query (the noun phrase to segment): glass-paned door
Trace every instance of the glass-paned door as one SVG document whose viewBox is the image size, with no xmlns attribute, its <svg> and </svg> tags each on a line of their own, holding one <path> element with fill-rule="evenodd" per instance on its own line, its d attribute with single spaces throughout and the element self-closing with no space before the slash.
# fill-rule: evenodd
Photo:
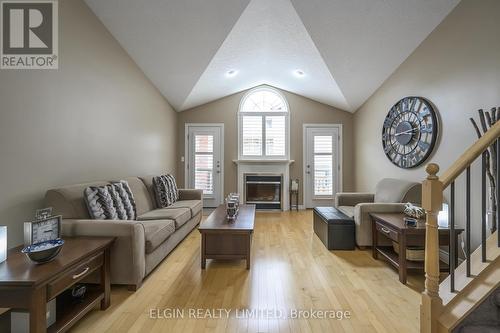
<svg viewBox="0 0 500 333">
<path fill-rule="evenodd" d="M 304 136 L 305 134 L 305 150 L 304 171 L 305 177 L 304 181 L 305 191 L 304 203 L 306 208 L 310 208 L 320 206 L 331 206 L 335 194 L 338 190 L 339 182 L 339 158 L 338 154 L 339 150 L 339 131 L 338 127 L 329 127 L 323 126 L 321 127 L 305 127 Z"/>
<path fill-rule="evenodd" d="M 188 126 L 188 155 L 186 159 L 187 163 L 186 167 L 188 183 L 189 188 L 191 188 L 203 190 L 204 198 L 204 207 L 216 207 L 222 203 L 222 187 L 223 167 L 221 142 L 222 130 L 221 126 Z"/>
</svg>

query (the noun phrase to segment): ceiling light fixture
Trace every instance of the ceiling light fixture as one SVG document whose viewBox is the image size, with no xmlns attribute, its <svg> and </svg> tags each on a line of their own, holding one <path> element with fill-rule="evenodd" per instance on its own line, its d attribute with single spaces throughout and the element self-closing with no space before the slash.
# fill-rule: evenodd
<svg viewBox="0 0 500 333">
<path fill-rule="evenodd" d="M 293 71 L 294 75 L 297 77 L 301 77 L 305 76 L 305 75 L 304 71 L 300 69 L 297 69 Z"/>
<path fill-rule="evenodd" d="M 237 75 L 238 74 L 238 70 L 233 69 L 226 72 L 226 77 L 233 77 Z"/>
</svg>

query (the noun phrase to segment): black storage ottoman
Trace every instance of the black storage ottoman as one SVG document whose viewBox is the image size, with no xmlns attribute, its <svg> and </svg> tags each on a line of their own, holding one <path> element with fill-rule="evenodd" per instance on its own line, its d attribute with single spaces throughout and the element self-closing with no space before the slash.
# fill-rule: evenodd
<svg viewBox="0 0 500 333">
<path fill-rule="evenodd" d="M 355 250 L 355 225 L 354 220 L 338 210 L 334 207 L 315 207 L 313 213 L 313 228 L 315 233 L 327 248 L 329 250 Z"/>
</svg>

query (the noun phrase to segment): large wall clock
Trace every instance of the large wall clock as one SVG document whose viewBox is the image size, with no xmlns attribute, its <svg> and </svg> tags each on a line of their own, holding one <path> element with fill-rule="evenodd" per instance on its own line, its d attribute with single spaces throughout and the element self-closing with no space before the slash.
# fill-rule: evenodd
<svg viewBox="0 0 500 333">
<path fill-rule="evenodd" d="M 401 168 L 412 168 L 417 166 L 424 162 L 430 155 L 435 145 L 438 133 L 438 122 L 436 114 L 432 106 L 428 101 L 421 97 L 405 97 L 396 103 L 389 111 L 384 121 L 382 132 L 382 141 L 384 152 L 391 162 Z"/>
</svg>

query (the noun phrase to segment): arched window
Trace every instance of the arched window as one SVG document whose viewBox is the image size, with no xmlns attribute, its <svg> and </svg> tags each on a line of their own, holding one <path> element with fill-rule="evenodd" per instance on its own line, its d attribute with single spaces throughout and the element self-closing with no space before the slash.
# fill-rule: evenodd
<svg viewBox="0 0 500 333">
<path fill-rule="evenodd" d="M 253 159 L 260 158 L 265 159 L 288 158 L 289 114 L 288 105 L 284 97 L 276 90 L 269 87 L 259 87 L 249 91 L 243 98 L 240 104 L 239 115 L 239 155 L 240 159 Z"/>
</svg>

